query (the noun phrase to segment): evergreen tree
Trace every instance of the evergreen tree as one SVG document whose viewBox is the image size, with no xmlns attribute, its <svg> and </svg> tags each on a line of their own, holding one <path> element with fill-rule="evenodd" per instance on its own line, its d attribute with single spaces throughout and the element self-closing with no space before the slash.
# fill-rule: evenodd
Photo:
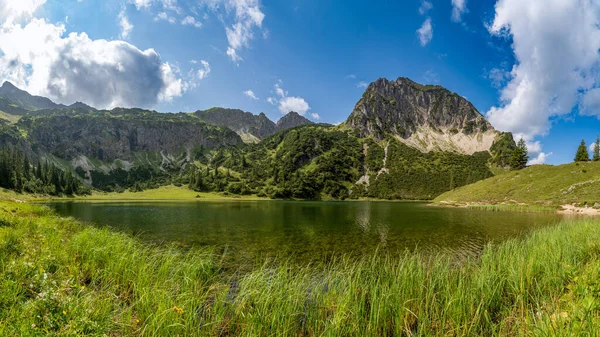
<svg viewBox="0 0 600 337">
<path fill-rule="evenodd" d="M 578 146 L 577 152 L 575 158 L 575 162 L 580 162 L 589 161 L 589 154 L 584 140 L 582 140 L 579 147 Z"/>
<path fill-rule="evenodd" d="M 600 136 L 598 136 L 595 143 L 594 147 L 593 156 L 593 161 L 600 161 Z"/>
<path fill-rule="evenodd" d="M 521 138 L 518 143 L 516 148 L 513 151 L 510 161 L 510 168 L 518 170 L 525 168 L 528 160 L 528 151 L 524 140 Z"/>
</svg>

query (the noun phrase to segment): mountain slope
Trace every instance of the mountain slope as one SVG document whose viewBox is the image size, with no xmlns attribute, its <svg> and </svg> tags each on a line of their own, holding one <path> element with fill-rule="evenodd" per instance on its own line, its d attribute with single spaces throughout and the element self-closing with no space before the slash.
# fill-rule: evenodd
<svg viewBox="0 0 600 337">
<path fill-rule="evenodd" d="M 372 137 L 379 141 L 384 139 L 389 135 L 408 145 L 424 152 L 435 151 L 447 151 L 466 154 L 489 150 L 499 134 L 472 105 L 464 98 L 440 86 L 420 85 L 406 78 L 399 78 L 395 81 L 390 81 L 382 78 L 370 84 L 345 123 L 344 126 L 358 131 L 359 137 Z"/>
<path fill-rule="evenodd" d="M 0 96 L 5 98 L 14 103 L 27 110 L 48 109 L 66 108 L 66 106 L 61 104 L 57 104 L 53 102 L 49 99 L 45 97 L 31 95 L 26 91 L 20 89 L 15 86 L 6 80 L 0 88 Z"/>
<path fill-rule="evenodd" d="M 194 116 L 212 125 L 226 127 L 235 132 L 247 143 L 255 143 L 276 132 L 286 130 L 300 125 L 313 124 L 311 121 L 295 112 L 290 112 L 284 116 L 276 123 L 272 121 L 263 113 L 257 115 L 237 109 L 231 109 L 215 107 L 207 110 L 194 112 Z"/>
<path fill-rule="evenodd" d="M 517 171 L 512 171 L 502 174 L 444 193 L 435 199 L 435 203 L 442 203 L 463 204 L 476 203 L 480 204 L 521 203 L 532 205 L 545 205 L 558 206 L 573 203 L 592 206 L 600 201 L 600 162 L 586 162 L 584 163 L 573 163 L 556 166 L 544 165 L 536 165 Z"/>
</svg>

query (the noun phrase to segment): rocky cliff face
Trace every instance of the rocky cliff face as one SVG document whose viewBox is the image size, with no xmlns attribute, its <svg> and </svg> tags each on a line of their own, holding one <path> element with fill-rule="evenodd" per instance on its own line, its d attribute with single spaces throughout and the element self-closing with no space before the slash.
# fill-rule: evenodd
<svg viewBox="0 0 600 337">
<path fill-rule="evenodd" d="M 264 113 L 257 115 L 237 109 L 215 108 L 202 111 L 197 111 L 193 114 L 200 119 L 212 125 L 225 127 L 237 133 L 246 142 L 256 142 L 265 137 L 275 132 L 275 123 L 268 119 Z"/>
<path fill-rule="evenodd" d="M 28 140 L 31 144 L 33 150 L 39 153 L 47 153 L 62 159 L 70 161 L 83 156 L 105 162 L 111 162 L 116 160 L 127 161 L 139 160 L 141 154 L 160 154 L 165 157 L 186 154 L 186 161 L 190 160 L 189 155 L 192 150 L 199 147 L 210 149 L 242 143 L 240 137 L 228 129 L 211 126 L 185 114 L 162 114 L 148 111 L 141 114 L 121 115 L 109 112 L 99 112 L 95 114 L 63 115 L 57 114 L 48 116 L 30 117 L 23 118 L 16 124 L 19 128 L 26 131 Z"/>
<path fill-rule="evenodd" d="M 272 121 L 263 113 L 257 115 L 237 109 L 215 108 L 202 111 L 197 111 L 193 114 L 201 120 L 213 125 L 226 127 L 235 132 L 247 143 L 257 142 L 276 132 L 284 130 L 301 125 L 312 124 L 312 122 L 295 112 L 291 112 L 282 117 L 276 124 Z"/>
<path fill-rule="evenodd" d="M 440 86 L 421 85 L 406 78 L 399 78 L 395 81 L 390 81 L 386 79 L 380 79 L 370 84 L 343 126 L 357 130 L 361 137 L 372 137 L 377 140 L 383 140 L 386 136 L 391 135 L 409 146 L 414 147 L 424 152 L 435 151 L 447 151 L 459 153 L 470 154 L 480 151 L 488 151 L 499 133 L 485 119 L 470 102 L 457 94 L 451 92 Z"/>
</svg>

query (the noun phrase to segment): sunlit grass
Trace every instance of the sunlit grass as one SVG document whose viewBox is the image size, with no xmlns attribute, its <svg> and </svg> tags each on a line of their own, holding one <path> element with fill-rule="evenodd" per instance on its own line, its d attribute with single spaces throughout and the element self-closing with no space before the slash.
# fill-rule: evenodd
<svg viewBox="0 0 600 337">
<path fill-rule="evenodd" d="M 345 256 L 324 265 L 296 265 L 291 263 L 272 261 L 245 273 L 222 269 L 221 258 L 210 250 L 196 249 L 185 251 L 175 247 L 149 245 L 127 235 L 82 225 L 74 220 L 59 218 L 45 207 L 0 200 L 0 336 L 60 335 L 89 336 L 482 336 L 562 336 L 600 333 L 599 317 L 600 295 L 600 220 L 573 221 L 535 232 L 524 239 L 512 240 L 486 248 L 480 257 L 458 263 L 447 256 L 425 257 L 407 253 L 401 256 L 375 255 L 356 260 Z"/>
<path fill-rule="evenodd" d="M 531 205 L 520 205 L 500 204 L 495 205 L 468 205 L 467 208 L 476 210 L 495 211 L 504 211 L 527 212 L 552 213 L 557 211 L 556 207 L 547 206 Z"/>
</svg>

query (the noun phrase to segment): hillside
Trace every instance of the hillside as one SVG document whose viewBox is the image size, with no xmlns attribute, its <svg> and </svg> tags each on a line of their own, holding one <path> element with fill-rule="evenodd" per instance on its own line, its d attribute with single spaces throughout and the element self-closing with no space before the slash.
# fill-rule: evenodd
<svg viewBox="0 0 600 337">
<path fill-rule="evenodd" d="M 521 203 L 532 205 L 544 205 L 557 206 L 573 204 L 593 206 L 600 201 L 600 162 L 586 162 L 584 163 L 573 163 L 556 166 L 544 165 L 535 165 L 519 171 L 512 171 L 447 192 L 433 200 L 437 203 L 465 204 L 474 203 L 480 204 Z"/>
<path fill-rule="evenodd" d="M 499 134 L 474 107 L 471 103 L 461 96 L 440 86 L 422 85 L 402 77 L 394 81 L 380 79 L 370 84 L 344 125 L 357 131 L 361 137 L 372 137 L 377 140 L 382 140 L 389 135 L 408 145 L 424 152 L 435 151 L 441 151 L 471 154 L 481 151 L 488 151 Z"/>
<path fill-rule="evenodd" d="M 396 82 L 380 79 L 370 85 L 345 124 L 337 126 L 315 124 L 297 113 L 290 112 L 275 123 L 262 114 L 256 115 L 236 109 L 215 108 L 191 113 L 165 113 L 135 108 L 117 108 L 110 110 L 98 110 L 79 102 L 67 107 L 27 93 L 5 82 L 0 97 L 20 115 L 2 114 L 10 120 L 0 124 L 0 140 L 5 148 L 14 148 L 34 163 L 48 161 L 66 171 L 73 170 L 82 182 L 104 191 L 142 190 L 168 184 L 187 185 L 194 190 L 204 192 L 221 192 L 242 195 L 253 194 L 277 198 L 330 199 L 360 198 L 407 199 L 431 199 L 448 190 L 493 176 L 495 166 L 505 166 L 515 145 L 511 134 L 496 132 L 471 104 L 460 96 L 438 86 L 424 86 L 400 77 Z"/>
</svg>

